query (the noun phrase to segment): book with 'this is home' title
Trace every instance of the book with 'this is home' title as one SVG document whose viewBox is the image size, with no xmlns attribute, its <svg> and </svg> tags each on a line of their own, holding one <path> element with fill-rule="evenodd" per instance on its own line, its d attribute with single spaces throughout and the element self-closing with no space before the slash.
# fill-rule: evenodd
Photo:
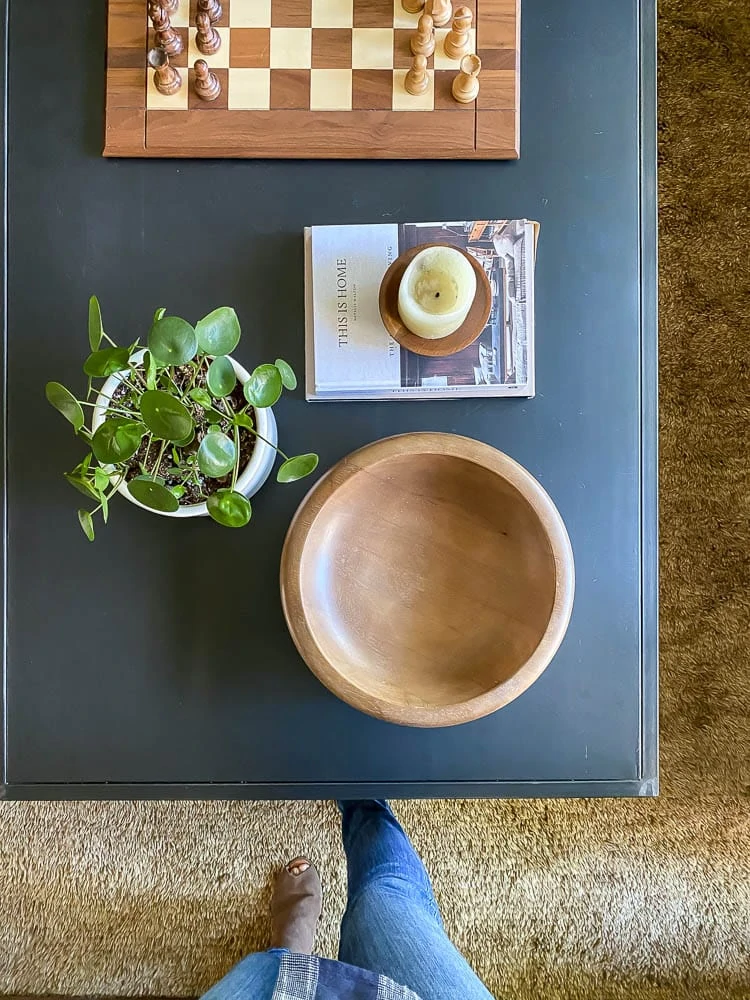
<svg viewBox="0 0 750 1000">
<path fill-rule="evenodd" d="M 308 227 L 305 232 L 306 360 L 306 398 L 311 401 L 534 396 L 534 266 L 539 224 L 525 220 L 479 221 Z M 379 286 L 387 268 L 405 250 L 426 243 L 442 243 L 459 247 L 475 257 L 486 271 L 492 292 L 492 307 L 486 328 L 472 345 L 451 356 L 430 358 L 412 353 L 395 342 L 382 324 L 378 304 Z"/>
</svg>

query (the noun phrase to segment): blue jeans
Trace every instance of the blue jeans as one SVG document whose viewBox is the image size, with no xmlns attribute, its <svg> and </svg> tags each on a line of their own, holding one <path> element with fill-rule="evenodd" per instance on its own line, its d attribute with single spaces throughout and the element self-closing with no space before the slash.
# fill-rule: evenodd
<svg viewBox="0 0 750 1000">
<path fill-rule="evenodd" d="M 339 961 L 384 975 L 408 987 L 424 1000 L 492 1000 L 491 995 L 446 935 L 427 872 L 405 833 L 384 801 L 342 802 L 342 834 L 348 869 L 348 903 L 341 927 Z M 205 995 L 205 1000 L 268 1000 L 272 995 L 278 973 L 281 951 L 272 950 L 246 957 Z"/>
</svg>

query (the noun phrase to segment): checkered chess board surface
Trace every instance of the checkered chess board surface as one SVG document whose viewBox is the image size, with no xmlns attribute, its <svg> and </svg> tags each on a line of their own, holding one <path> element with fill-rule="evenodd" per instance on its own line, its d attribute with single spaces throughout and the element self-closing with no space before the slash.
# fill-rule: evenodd
<svg viewBox="0 0 750 1000">
<path fill-rule="evenodd" d="M 107 155 L 336 156 L 330 141 L 339 140 L 342 156 L 485 156 L 490 159 L 517 155 L 518 121 L 518 0 L 459 0 L 472 10 L 471 49 L 483 58 L 479 101 L 466 105 L 454 101 L 450 88 L 460 65 L 444 53 L 444 40 L 451 26 L 436 29 L 436 49 L 428 61 L 429 88 L 418 97 L 408 94 L 403 83 L 413 58 L 410 45 L 420 15 L 404 11 L 401 0 L 222 0 L 222 17 L 214 25 L 223 40 L 218 53 L 206 57 L 196 48 L 196 0 L 180 0 L 179 9 L 169 19 L 183 41 L 183 51 L 170 60 L 183 78 L 177 94 L 160 95 L 144 59 L 155 40 L 147 14 L 147 0 L 109 0 Z M 193 91 L 193 66 L 198 58 L 204 58 L 221 82 L 221 96 L 214 102 L 202 102 Z M 429 125 L 417 126 L 417 119 L 426 122 L 427 112 L 435 116 Z M 273 129 L 277 128 L 278 150 L 274 152 Z M 493 140 L 492 128 L 505 131 Z"/>
</svg>

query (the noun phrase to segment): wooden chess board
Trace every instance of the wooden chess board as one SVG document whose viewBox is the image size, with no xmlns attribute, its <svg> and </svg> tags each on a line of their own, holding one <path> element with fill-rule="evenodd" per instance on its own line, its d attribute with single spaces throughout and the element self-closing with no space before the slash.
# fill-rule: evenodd
<svg viewBox="0 0 750 1000">
<path fill-rule="evenodd" d="M 411 63 L 410 42 L 420 15 L 405 13 L 400 0 L 222 0 L 223 16 L 216 24 L 223 45 L 214 56 L 202 56 L 195 46 L 195 0 L 183 0 L 170 21 L 183 40 L 183 52 L 171 60 L 183 77 L 179 92 L 166 98 L 157 91 L 145 57 L 154 40 L 145 0 L 108 0 L 108 29 L 105 157 L 149 157 L 509 159 L 519 156 L 520 0 L 460 0 L 473 11 L 472 45 L 482 60 L 480 97 L 470 105 L 458 104 L 450 94 L 458 63 L 446 57 L 442 44 L 450 26 L 436 30 L 436 50 L 428 62 L 430 84 L 426 94 L 411 97 L 404 88 L 404 78 Z M 222 93 L 214 103 L 203 102 L 193 93 L 193 63 L 204 57 L 221 82 Z"/>
</svg>

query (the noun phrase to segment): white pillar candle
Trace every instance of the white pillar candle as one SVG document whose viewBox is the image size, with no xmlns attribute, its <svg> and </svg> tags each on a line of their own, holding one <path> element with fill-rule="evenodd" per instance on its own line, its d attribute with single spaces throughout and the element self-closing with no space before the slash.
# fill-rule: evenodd
<svg viewBox="0 0 750 1000">
<path fill-rule="evenodd" d="M 398 309 L 401 320 L 412 333 L 427 339 L 437 339 L 445 337 L 457 330 L 465 320 L 475 298 L 477 281 L 473 267 L 463 253 L 450 246 L 427 247 L 417 254 L 407 267 L 400 283 L 398 297 Z"/>
</svg>

